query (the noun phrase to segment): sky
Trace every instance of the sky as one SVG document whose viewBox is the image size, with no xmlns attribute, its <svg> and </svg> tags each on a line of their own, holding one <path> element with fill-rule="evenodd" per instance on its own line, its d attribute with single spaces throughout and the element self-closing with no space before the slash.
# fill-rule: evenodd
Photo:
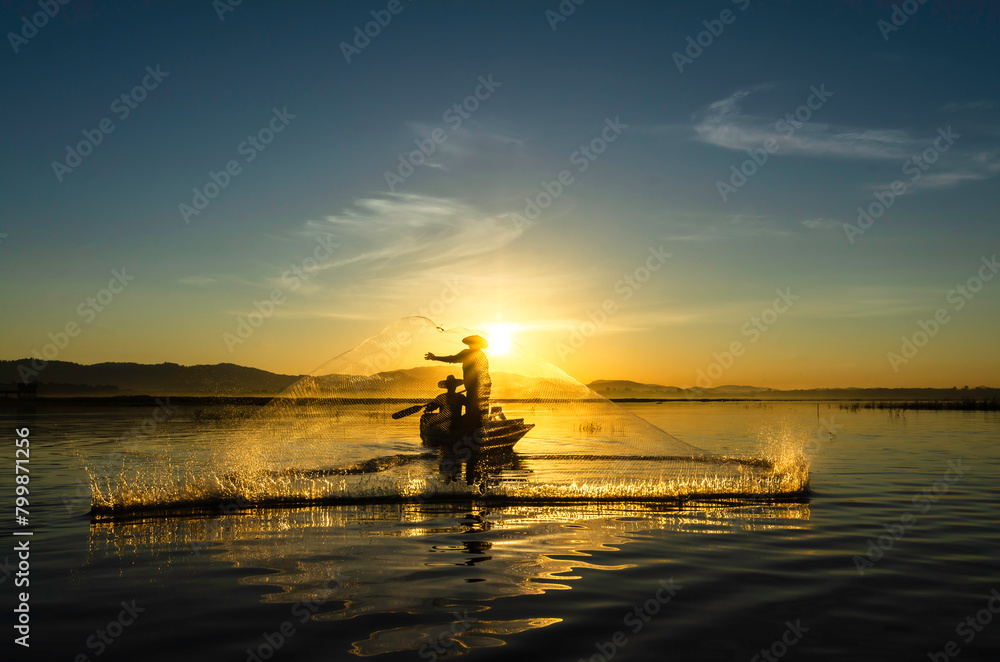
<svg viewBox="0 0 1000 662">
<path fill-rule="evenodd" d="M 4 112 L 0 189 L 0 359 L 43 358 L 80 362 L 235 363 L 287 374 L 305 374 L 402 317 L 419 313 L 442 325 L 505 335 L 584 382 L 612 378 L 680 386 L 746 384 L 776 388 L 998 385 L 1000 202 L 1000 7 L 991 2 L 618 2 L 259 2 L 118 3 L 74 0 L 65 5 L 18 1 L 2 3 Z"/>
</svg>

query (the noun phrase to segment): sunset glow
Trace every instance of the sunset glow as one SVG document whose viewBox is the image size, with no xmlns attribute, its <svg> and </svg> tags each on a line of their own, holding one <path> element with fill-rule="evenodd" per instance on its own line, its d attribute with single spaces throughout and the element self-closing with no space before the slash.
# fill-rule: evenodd
<svg viewBox="0 0 1000 662">
<path fill-rule="evenodd" d="M 487 339 L 489 342 L 489 353 L 494 355 L 501 356 L 506 355 L 512 347 L 514 342 L 512 336 L 513 326 L 508 324 L 494 324 L 486 327 Z"/>
<path fill-rule="evenodd" d="M 221 60 L 206 70 L 199 51 L 168 42 L 148 51 L 143 38 L 77 59 L 62 38 L 118 25 L 87 14 L 54 21 L 8 65 L 11 90 L 49 90 L 11 106 L 0 238 L 1 307 L 12 314 L 0 331 L 4 360 L 233 364 L 289 375 L 303 374 L 408 315 L 425 317 L 446 328 L 483 329 L 498 357 L 513 342 L 581 380 L 622 379 L 676 386 L 746 384 L 772 388 L 995 385 L 1000 366 L 995 337 L 1000 321 L 996 210 L 1000 207 L 1000 110 L 988 66 L 994 32 L 978 13 L 931 2 L 898 33 L 876 28 L 893 10 L 867 2 L 828 9 L 724 1 L 733 21 L 717 39 L 704 26 L 720 20 L 700 3 L 652 3 L 642 10 L 588 4 L 570 17 L 528 8 L 459 12 L 407 10 L 363 49 L 351 41 L 360 13 L 350 3 L 314 4 L 300 24 L 241 66 Z M 169 7 L 123 9 L 122 20 L 181 34 L 197 20 L 219 52 L 240 52 L 255 26 L 283 25 L 285 8 L 244 5 L 221 23 L 210 9 L 194 20 L 187 10 Z M 941 85 L 911 84 L 926 57 Z M 419 36 L 418 19 L 442 30 L 432 49 Z"/>
</svg>

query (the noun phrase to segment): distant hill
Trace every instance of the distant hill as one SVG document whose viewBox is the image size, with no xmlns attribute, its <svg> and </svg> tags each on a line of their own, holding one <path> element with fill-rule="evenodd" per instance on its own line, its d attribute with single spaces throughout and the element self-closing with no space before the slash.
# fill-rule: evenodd
<svg viewBox="0 0 1000 662">
<path fill-rule="evenodd" d="M 596 380 L 588 384 L 588 387 L 600 393 L 614 393 L 619 392 L 623 393 L 627 392 L 631 393 L 640 392 L 663 392 L 682 393 L 682 389 L 675 387 L 663 386 L 656 384 L 648 384 L 627 380 Z"/>
<path fill-rule="evenodd" d="M 376 397 L 433 398 L 443 391 L 437 384 L 451 374 L 461 380 L 462 372 L 461 366 L 426 366 L 388 371 L 369 376 L 334 374 L 308 378 L 302 382 L 302 391 L 296 395 L 331 397 Z M 491 371 L 492 385 L 491 397 L 494 401 L 530 398 L 590 398 L 594 395 L 587 387 L 577 382 L 569 382 L 543 377 L 534 377 L 495 370 Z"/>
<path fill-rule="evenodd" d="M 426 366 L 410 369 L 388 371 L 365 377 L 353 375 L 333 374 L 316 377 L 303 383 L 307 389 L 315 388 L 317 393 L 327 397 L 374 397 L 387 391 L 425 395 L 432 398 L 441 390 L 437 386 L 438 382 L 446 378 L 449 374 L 457 376 L 462 374 L 453 367 L 445 366 Z"/>
<path fill-rule="evenodd" d="M 136 395 L 165 396 L 271 396 L 279 394 L 302 376 L 279 374 L 229 363 L 188 366 L 174 364 L 103 363 L 88 365 L 52 360 L 36 377 L 39 396 L 129 396 Z M 826 400 L 957 400 L 998 398 L 1000 390 L 986 387 L 941 389 L 933 388 L 852 388 L 783 390 L 743 385 L 722 385 L 706 389 L 694 388 L 689 389 L 624 380 L 595 380 L 586 386 L 602 395 L 613 400 L 742 399 Z M 385 393 L 386 389 L 397 392 L 432 396 L 439 391 L 436 383 L 448 374 L 461 375 L 459 366 L 425 366 L 404 370 L 391 371 L 366 379 L 333 374 L 315 379 L 330 394 L 342 389 L 348 395 Z M 518 375 L 494 373 L 494 398 L 532 397 L 550 388 L 553 395 L 569 396 L 568 384 L 558 385 Z M 28 358 L 16 361 L 0 361 L 0 390 L 16 392 L 20 379 L 17 366 L 30 363 Z M 572 389 L 574 397 L 587 396 Z"/>
<path fill-rule="evenodd" d="M 133 394 L 156 395 L 275 395 L 297 380 L 299 376 L 276 374 L 262 370 L 225 363 L 213 365 L 182 366 L 173 362 L 152 365 L 133 363 L 104 363 L 85 365 L 62 361 L 52 361 L 34 378 L 39 384 L 38 395 L 77 395 L 85 393 L 97 395 L 124 395 Z M 9 388 L 21 382 L 18 365 L 29 364 L 30 358 L 16 361 L 0 361 L 0 383 Z"/>
</svg>

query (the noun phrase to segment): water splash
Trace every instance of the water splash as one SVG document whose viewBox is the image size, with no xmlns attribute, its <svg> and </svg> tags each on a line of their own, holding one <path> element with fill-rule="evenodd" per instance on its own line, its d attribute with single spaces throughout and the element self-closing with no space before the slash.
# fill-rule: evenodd
<svg viewBox="0 0 1000 662">
<path fill-rule="evenodd" d="M 505 501 L 677 501 L 730 498 L 777 499 L 801 496 L 808 492 L 808 462 L 787 443 L 774 443 L 761 458 L 718 456 L 683 442 L 587 388 L 562 371 L 516 346 L 501 357 L 492 357 L 493 403 L 502 405 L 508 419 L 522 419 L 534 425 L 513 451 L 481 453 L 467 439 L 442 447 L 421 439 L 416 419 L 393 419 L 390 414 L 413 403 L 426 402 L 438 392 L 437 382 L 455 369 L 427 365 L 422 356 L 427 350 L 441 355 L 459 350 L 466 329 L 443 331 L 424 318 L 405 318 L 303 378 L 257 412 L 235 407 L 217 407 L 174 423 L 169 432 L 130 449 L 113 468 L 87 462 L 93 492 L 93 515 L 117 517 L 153 509 L 202 508 L 222 503 L 268 505 L 334 502 L 485 500 Z"/>
</svg>

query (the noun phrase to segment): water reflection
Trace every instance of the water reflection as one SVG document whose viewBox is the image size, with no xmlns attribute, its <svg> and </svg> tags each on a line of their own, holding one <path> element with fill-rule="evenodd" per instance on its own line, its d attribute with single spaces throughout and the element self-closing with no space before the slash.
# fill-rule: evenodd
<svg viewBox="0 0 1000 662">
<path fill-rule="evenodd" d="M 261 602 L 273 604 L 321 603 L 314 621 L 339 621 L 375 614 L 408 614 L 409 625 L 360 633 L 350 652 L 364 656 L 404 650 L 450 655 L 503 644 L 515 634 L 560 622 L 559 617 L 507 620 L 490 616 L 491 609 L 503 598 L 572 589 L 579 569 L 614 570 L 633 566 L 593 562 L 593 552 L 617 551 L 638 533 L 651 530 L 729 534 L 766 529 L 804 528 L 810 516 L 808 503 L 732 504 L 694 508 L 624 504 L 486 506 L 473 502 L 466 505 L 375 504 L 274 509 L 244 509 L 199 516 L 142 518 L 137 520 L 94 522 L 91 527 L 88 563 L 99 564 L 112 560 L 134 561 L 141 558 L 158 565 L 161 576 L 172 572 L 175 566 L 222 565 L 246 570 L 240 582 L 261 588 Z M 669 558 L 673 541 L 668 537 L 662 553 Z"/>
<path fill-rule="evenodd" d="M 465 484 L 482 492 L 502 485 L 511 486 L 527 482 L 533 473 L 530 469 L 526 469 L 520 453 L 507 449 L 483 453 L 473 453 L 465 456 L 446 447 L 436 449 L 438 471 L 441 482 L 445 484 L 464 480 Z"/>
</svg>

